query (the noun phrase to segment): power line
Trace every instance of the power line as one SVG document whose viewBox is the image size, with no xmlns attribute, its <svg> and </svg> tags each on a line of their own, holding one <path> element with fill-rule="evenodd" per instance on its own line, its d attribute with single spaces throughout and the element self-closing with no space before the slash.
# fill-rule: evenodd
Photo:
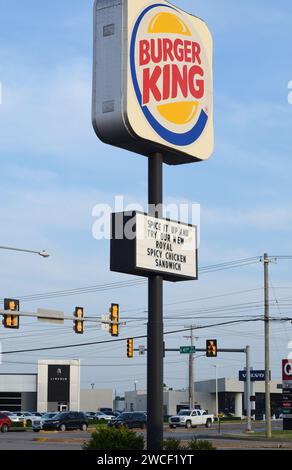
<svg viewBox="0 0 292 470">
<path fill-rule="evenodd" d="M 52 299 L 56 298 L 79 295 L 84 294 L 98 292 L 103 292 L 109 290 L 135 286 L 140 285 L 146 285 L 147 281 L 143 279 L 144 280 L 139 280 L 121 281 L 112 283 L 97 285 L 83 287 L 64 290 L 55 291 L 19 296 L 16 297 L 23 302 Z M 202 274 L 207 273 L 215 272 L 220 270 L 231 269 L 252 264 L 259 262 L 260 258 L 258 257 L 254 257 L 252 258 L 248 258 L 226 262 L 216 264 L 202 267 L 199 270 Z M 0 299 L 0 301 L 5 299 Z"/>
<path fill-rule="evenodd" d="M 36 348 L 10 351 L 3 351 L 2 355 L 22 353 L 31 352 L 35 352 L 53 350 L 65 349 L 82 347 L 96 345 L 115 343 L 120 342 L 127 341 L 127 338 L 119 338 L 121 339 L 110 340 L 106 340 L 83 343 L 56 346 L 52 346 L 40 348 Z M 216 327 L 236 324 L 263 321 L 265 320 L 262 318 L 251 318 L 253 319 L 236 320 L 208 325 L 204 325 L 195 327 L 194 329 L 197 330 Z M 175 334 L 183 332 L 190 330 L 190 328 L 185 328 L 176 330 L 173 331 L 165 332 L 163 336 Z M 292 318 L 286 318 L 280 319 L 271 317 L 269 321 L 278 321 L 285 322 L 292 321 Z M 143 339 L 147 338 L 147 335 L 141 335 L 137 336 L 133 336 L 133 339 Z"/>
</svg>

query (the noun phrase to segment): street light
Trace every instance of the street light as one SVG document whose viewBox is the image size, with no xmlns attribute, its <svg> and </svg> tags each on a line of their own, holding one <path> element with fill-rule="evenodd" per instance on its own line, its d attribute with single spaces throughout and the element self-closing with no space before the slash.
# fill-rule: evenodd
<svg viewBox="0 0 292 470">
<path fill-rule="evenodd" d="M 10 247 L 4 246 L 0 246 L 0 249 L 14 251 L 29 253 L 37 254 L 38 255 L 44 258 L 48 258 L 50 256 L 49 253 L 44 250 L 40 251 L 24 249 L 20 248 Z"/>
</svg>

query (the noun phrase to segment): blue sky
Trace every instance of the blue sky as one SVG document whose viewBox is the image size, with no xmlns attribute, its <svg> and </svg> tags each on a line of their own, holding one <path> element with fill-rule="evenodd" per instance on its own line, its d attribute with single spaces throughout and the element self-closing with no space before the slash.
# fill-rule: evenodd
<svg viewBox="0 0 292 470">
<path fill-rule="evenodd" d="M 46 261 L 32 256 L 1 252 L 0 274 L 1 282 L 0 297 L 17 296 L 124 280 L 129 277 L 109 272 L 109 243 L 96 241 L 92 235 L 92 209 L 97 203 L 112 202 L 116 194 L 125 196 L 126 201 L 146 203 L 147 163 L 146 158 L 103 145 L 96 137 L 91 126 L 92 1 L 82 0 L 43 1 L 31 0 L 0 0 L 0 77 L 4 99 L 0 107 L 0 147 L 1 163 L 0 208 L 1 232 L 0 245 L 46 248 L 53 256 Z M 177 0 L 178 6 L 204 19 L 211 29 L 214 39 L 215 152 L 209 162 L 165 168 L 165 198 L 200 203 L 202 207 L 200 265 L 207 265 L 235 259 L 259 255 L 265 251 L 274 254 L 291 254 L 292 205 L 291 200 L 291 143 L 292 107 L 288 103 L 288 82 L 292 80 L 291 43 L 292 5 L 286 0 L 273 1 Z M 196 302 L 197 298 L 251 289 L 260 289 L 262 285 L 262 267 L 258 265 L 237 270 L 205 275 L 197 282 L 165 287 L 165 303 L 189 299 L 188 315 L 199 308 L 262 300 L 261 291 Z M 119 369 L 83 368 L 83 387 L 94 382 L 100 386 L 115 386 L 119 392 L 132 387 L 136 378 L 141 388 L 145 387 L 145 359 L 135 358 L 131 368 L 126 361 L 124 347 L 116 344 L 113 348 L 90 348 L 61 353 L 62 357 L 81 357 L 85 363 L 123 363 Z M 69 314 L 77 303 L 84 305 L 90 314 L 103 315 L 112 301 L 119 301 L 122 311 L 137 309 L 137 320 L 124 329 L 123 336 L 145 332 L 141 312 L 146 306 L 146 287 L 136 287 L 77 297 L 68 297 L 42 302 L 26 302 L 25 309 L 43 306 L 65 309 Z M 77 341 L 69 325 L 63 329 L 53 329 L 25 320 L 19 333 L 0 330 L 4 350 L 41 344 L 63 344 Z M 260 368 L 263 360 L 262 323 L 233 327 L 203 330 L 198 334 L 201 347 L 207 337 L 216 337 L 223 346 L 244 346 L 250 340 L 255 367 Z M 280 376 L 280 359 L 286 355 L 291 326 L 276 324 L 272 339 L 273 377 Z M 275 296 L 280 299 L 288 298 L 291 284 L 291 261 L 280 262 L 271 267 Z M 175 387 L 186 386 L 187 368 L 185 360 L 172 355 L 166 362 L 166 382 Z M 226 357 L 217 360 L 222 375 L 235 376 L 244 359 Z M 206 378 L 215 373 L 209 361 L 198 358 L 197 378 Z M 107 339 L 106 334 L 98 329 L 86 332 L 82 339 Z M 9 357 L 14 362 L 35 362 L 38 354 Z M 2 370 L 34 370 L 33 365 L 1 365 Z M 165 326 L 185 326 L 180 306 L 177 320 Z M 179 345 L 186 341 L 182 335 L 168 340 L 170 345 Z M 59 351 L 39 357 L 61 357 Z M 173 306 L 165 312 L 177 314 Z M 209 322 L 201 317 L 200 324 Z M 289 305 L 284 312 L 289 315 Z"/>
</svg>

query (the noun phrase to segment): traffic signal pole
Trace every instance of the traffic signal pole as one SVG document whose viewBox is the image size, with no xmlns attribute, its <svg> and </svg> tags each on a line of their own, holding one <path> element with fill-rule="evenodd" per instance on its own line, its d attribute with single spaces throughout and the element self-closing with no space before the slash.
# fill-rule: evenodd
<svg viewBox="0 0 292 470">
<path fill-rule="evenodd" d="M 163 360 L 159 365 L 159 371 L 155 367 L 155 357 L 151 351 L 152 344 L 150 340 L 154 340 L 149 334 L 149 321 L 148 323 L 148 337 L 147 348 L 143 349 L 143 353 L 147 352 L 147 406 L 150 410 L 150 414 L 148 411 L 147 426 L 148 426 L 147 435 L 148 450 L 154 450 L 159 449 L 161 441 L 155 438 L 156 436 L 152 434 L 156 428 L 159 433 L 159 439 L 163 439 Z M 250 351 L 250 346 L 241 349 L 233 348 L 218 348 L 217 353 L 241 353 L 246 355 L 246 396 L 246 403 L 247 425 L 246 429 L 249 433 L 252 429 L 251 422 L 251 406 L 250 402 L 251 390 L 251 374 Z M 164 352 L 180 352 L 180 349 L 176 348 L 164 348 Z M 196 348 L 196 352 L 207 352 L 207 348 Z M 163 355 L 163 329 L 160 329 L 160 334 L 162 331 L 162 357 Z M 156 415 L 152 415 L 157 410 L 158 415 L 162 421 L 160 423 Z M 154 338 L 157 342 L 156 346 L 158 346 L 158 335 Z M 158 379 L 162 380 L 161 385 L 161 389 L 159 386 Z M 140 353 L 140 349 L 134 349 L 132 350 Z M 157 390 L 157 396 L 151 395 Z M 149 382 L 153 376 L 153 383 L 149 383 Z M 160 400 L 158 408 L 158 400 Z M 154 335 L 151 330 L 151 335 Z M 152 375 L 154 370 L 155 375 Z"/>
<path fill-rule="evenodd" d="M 190 409 L 194 409 L 195 405 L 195 400 L 194 381 L 194 355 L 192 352 L 189 356 L 189 397 Z M 193 326 L 191 329 L 191 333 L 190 337 L 191 341 L 191 347 L 195 346 L 194 345 L 194 341 Z"/>
<path fill-rule="evenodd" d="M 189 395 L 188 397 L 189 405 L 190 409 L 194 409 L 195 405 L 195 388 L 194 367 L 194 354 L 192 353 L 190 354 L 189 355 L 189 365 L 188 369 L 189 381 L 188 391 Z M 185 327 L 190 330 L 190 336 L 186 336 L 186 338 L 191 340 L 190 341 L 191 347 L 195 346 L 194 345 L 194 339 L 195 341 L 194 332 L 195 327 L 196 326 L 192 325 L 189 327 Z"/>
<path fill-rule="evenodd" d="M 163 441 L 163 349 L 163 278 L 159 275 L 154 275 L 149 277 L 148 282 L 148 313 L 147 336 L 147 348 L 148 352 L 147 357 L 147 450 L 161 450 Z M 148 206 L 149 215 L 156 217 L 162 217 L 163 187 L 163 156 L 159 153 L 151 155 L 148 159 Z"/>
</svg>

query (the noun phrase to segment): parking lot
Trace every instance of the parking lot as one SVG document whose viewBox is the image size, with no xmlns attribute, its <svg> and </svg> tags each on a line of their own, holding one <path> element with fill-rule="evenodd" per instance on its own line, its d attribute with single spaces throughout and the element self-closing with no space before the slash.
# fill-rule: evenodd
<svg viewBox="0 0 292 470">
<path fill-rule="evenodd" d="M 81 450 L 83 442 L 87 441 L 90 437 L 93 428 L 90 432 L 75 431 L 67 432 L 44 432 L 34 433 L 31 429 L 24 432 L 11 432 L 4 434 L 0 434 L 0 450 Z M 220 449 L 235 448 L 239 445 L 244 448 L 250 448 L 251 444 L 245 441 L 245 427 L 244 423 L 227 423 L 221 425 L 220 435 L 217 423 L 210 430 L 203 427 L 189 430 L 182 428 L 170 430 L 166 425 L 164 431 L 164 439 L 172 437 L 183 441 L 187 441 L 196 437 L 213 441 L 216 446 Z M 260 432 L 264 430 L 264 422 L 257 422 L 252 424 L 255 432 Z M 282 430 L 282 421 L 273 421 L 273 430 Z M 235 442 L 233 439 L 228 440 L 228 435 L 233 436 L 239 436 Z M 265 448 L 262 442 L 258 443 L 254 442 L 255 445 Z M 277 443 L 273 443 L 273 447 L 277 447 Z M 143 434 L 147 435 L 144 430 Z M 242 442 L 239 437 L 243 438 Z"/>
</svg>

